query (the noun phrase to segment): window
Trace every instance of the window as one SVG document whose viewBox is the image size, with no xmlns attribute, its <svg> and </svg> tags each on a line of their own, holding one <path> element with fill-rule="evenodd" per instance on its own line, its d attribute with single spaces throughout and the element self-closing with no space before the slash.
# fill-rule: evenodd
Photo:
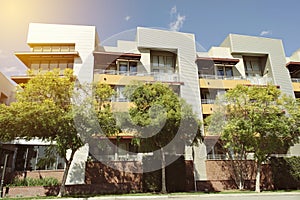
<svg viewBox="0 0 300 200">
<path fill-rule="evenodd" d="M 55 70 L 53 69 L 58 68 L 58 61 L 50 61 L 50 63 L 49 67 L 50 71 Z"/>
<path fill-rule="evenodd" d="M 174 54 L 170 52 L 164 52 L 152 51 L 151 54 L 151 62 L 152 72 L 167 73 L 174 73 L 175 71 L 175 54 Z"/>
<path fill-rule="evenodd" d="M 129 65 L 130 69 L 130 73 L 134 73 L 132 74 L 137 73 L 137 63 L 135 62 L 130 62 Z"/>
<path fill-rule="evenodd" d="M 251 57 L 247 56 L 249 57 L 243 57 L 244 62 L 245 72 L 246 76 L 260 76 L 264 75 L 262 73 L 263 66 L 262 65 L 262 61 L 260 57 Z"/>
<path fill-rule="evenodd" d="M 119 71 L 118 69 L 119 74 L 125 74 L 129 72 L 131 76 L 132 75 L 137 73 L 137 62 L 127 61 L 118 61 L 118 65 Z"/>
<path fill-rule="evenodd" d="M 31 50 L 34 52 L 70 52 L 75 51 L 75 44 L 52 44 L 54 45 L 48 44 L 38 44 L 40 45 L 35 45 L 31 46 Z"/>
<path fill-rule="evenodd" d="M 123 85 L 119 85 L 115 86 L 116 95 L 115 97 L 115 101 L 118 102 L 126 102 L 127 100 L 123 93 L 125 88 L 125 86 Z"/>
<path fill-rule="evenodd" d="M 231 66 L 217 66 L 217 76 L 225 77 L 230 78 L 228 77 L 233 77 L 233 70 Z"/>
<path fill-rule="evenodd" d="M 15 168 L 17 171 L 30 170 L 52 170 L 63 169 L 65 164 L 64 160 L 57 153 L 54 149 L 49 146 L 39 145 L 18 145 L 18 150 L 16 155 Z"/>
<path fill-rule="evenodd" d="M 47 73 L 45 72 L 49 71 L 49 61 L 42 61 L 40 65 L 40 71 L 43 73 Z"/>
<path fill-rule="evenodd" d="M 128 70 L 127 71 L 128 66 L 128 62 L 120 62 L 119 65 L 119 73 L 122 74 L 126 73 Z"/>
</svg>

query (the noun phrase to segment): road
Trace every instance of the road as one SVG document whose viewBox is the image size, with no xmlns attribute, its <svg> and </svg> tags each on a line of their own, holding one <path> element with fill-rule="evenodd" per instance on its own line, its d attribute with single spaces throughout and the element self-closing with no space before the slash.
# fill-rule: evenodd
<svg viewBox="0 0 300 200">
<path fill-rule="evenodd" d="M 300 192 L 294 192 L 278 193 L 274 192 L 276 193 L 262 193 L 258 194 L 254 193 L 248 194 L 212 194 L 190 195 L 167 195 L 139 196 L 112 196 L 100 197 L 80 198 L 69 198 L 64 200 L 121 200 L 262 200 L 260 199 L 267 200 L 300 200 Z M 59 199 L 62 200 L 64 199 Z"/>
</svg>

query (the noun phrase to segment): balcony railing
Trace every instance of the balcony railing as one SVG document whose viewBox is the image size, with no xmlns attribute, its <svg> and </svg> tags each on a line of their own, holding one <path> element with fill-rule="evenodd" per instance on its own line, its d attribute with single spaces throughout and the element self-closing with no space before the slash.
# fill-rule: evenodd
<svg viewBox="0 0 300 200">
<path fill-rule="evenodd" d="M 300 83 L 300 78 L 291 78 L 292 83 L 293 82 Z"/>
<path fill-rule="evenodd" d="M 201 99 L 201 103 L 204 104 L 214 104 L 215 103 L 215 99 Z"/>
<path fill-rule="evenodd" d="M 154 77 L 155 82 L 156 81 L 167 82 L 180 82 L 180 77 L 178 73 L 167 73 L 153 72 L 147 73 L 149 72 L 136 72 L 124 71 L 111 70 L 95 69 L 94 72 L 94 74 L 106 74 L 113 75 L 132 76 L 149 76 Z"/>
<path fill-rule="evenodd" d="M 109 100 L 111 100 L 111 102 L 129 102 L 129 99 L 128 99 L 124 97 L 113 97 Z"/>
<path fill-rule="evenodd" d="M 244 80 L 246 79 L 241 76 L 231 76 L 229 77 L 217 75 L 201 74 L 200 73 L 199 78 L 208 79 L 214 79 L 229 80 Z"/>
<path fill-rule="evenodd" d="M 122 155 L 114 154 L 116 155 L 93 155 L 94 159 L 98 160 L 99 161 L 141 161 L 142 159 L 142 154 L 136 154 L 138 155 L 134 154 L 132 155 L 128 154 Z"/>
<path fill-rule="evenodd" d="M 228 160 L 229 159 L 228 155 L 224 154 L 208 154 L 207 156 L 207 160 Z"/>
</svg>

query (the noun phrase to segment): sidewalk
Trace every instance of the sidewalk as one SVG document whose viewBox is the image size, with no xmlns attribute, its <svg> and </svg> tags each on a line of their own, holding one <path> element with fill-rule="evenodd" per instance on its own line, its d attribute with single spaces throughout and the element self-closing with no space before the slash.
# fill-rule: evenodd
<svg viewBox="0 0 300 200">
<path fill-rule="evenodd" d="M 213 194 L 177 194 L 155 195 L 146 195 L 142 196 L 132 195 L 133 196 L 127 195 L 105 196 L 81 198 L 60 198 L 60 200 L 129 200 L 133 199 L 140 200 L 158 200 L 163 199 L 161 200 L 170 199 L 183 199 L 181 200 L 190 199 L 209 199 L 216 198 L 224 200 L 228 199 L 228 200 L 236 198 L 243 198 L 247 199 L 260 198 L 264 198 L 269 196 L 270 198 L 283 199 L 282 197 L 290 198 L 288 196 L 295 197 L 295 199 L 300 199 L 300 192 L 268 192 L 256 193 L 252 192 L 254 193 L 231 193 L 225 194 L 227 193 Z"/>
</svg>

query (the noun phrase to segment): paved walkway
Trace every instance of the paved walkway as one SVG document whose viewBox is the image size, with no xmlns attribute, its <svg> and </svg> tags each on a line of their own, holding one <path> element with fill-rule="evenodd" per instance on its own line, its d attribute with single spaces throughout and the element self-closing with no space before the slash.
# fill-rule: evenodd
<svg viewBox="0 0 300 200">
<path fill-rule="evenodd" d="M 299 200 L 300 198 L 300 192 L 270 192 L 266 193 L 250 193 L 228 194 L 187 194 L 189 195 L 181 194 L 158 195 L 140 196 L 106 196 L 100 197 L 78 198 L 62 198 L 59 200 L 133 200 L 131 199 L 140 200 L 165 200 L 169 199 L 178 200 L 196 200 L 200 199 L 219 200 L 258 200 L 262 199 L 267 200 Z"/>
</svg>

